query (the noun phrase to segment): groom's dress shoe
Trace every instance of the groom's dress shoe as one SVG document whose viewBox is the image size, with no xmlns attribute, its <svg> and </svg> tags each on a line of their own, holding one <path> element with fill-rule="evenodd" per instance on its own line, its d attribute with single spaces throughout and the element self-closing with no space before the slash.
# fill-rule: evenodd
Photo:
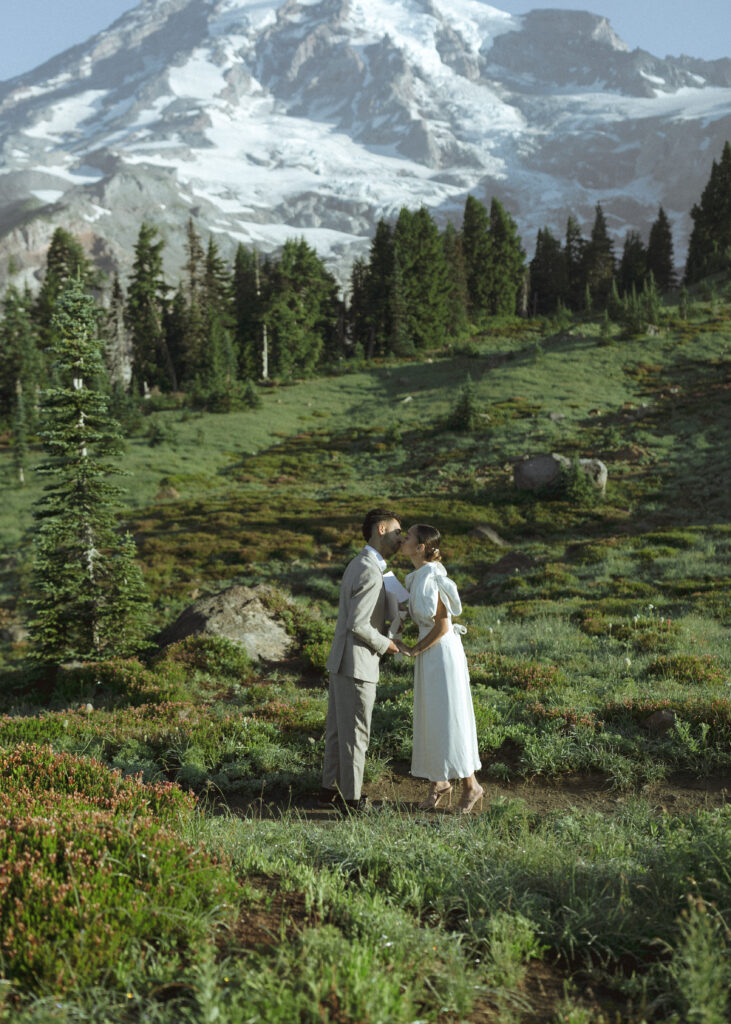
<svg viewBox="0 0 731 1024">
<path fill-rule="evenodd" d="M 351 800 L 342 800 L 340 804 L 342 812 L 345 814 L 357 814 L 369 811 L 370 807 L 367 796 L 363 795 L 360 798 Z"/>
<path fill-rule="evenodd" d="M 339 790 L 321 787 L 318 796 L 318 805 L 325 807 L 333 807 L 338 805 L 341 801 Z"/>
</svg>

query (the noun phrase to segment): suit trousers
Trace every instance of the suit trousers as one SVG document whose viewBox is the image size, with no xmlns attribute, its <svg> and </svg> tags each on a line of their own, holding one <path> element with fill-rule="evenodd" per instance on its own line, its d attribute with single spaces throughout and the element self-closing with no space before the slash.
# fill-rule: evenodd
<svg viewBox="0 0 731 1024">
<path fill-rule="evenodd" d="M 324 788 L 338 789 L 345 800 L 360 799 L 367 747 L 369 743 L 372 712 L 375 701 L 377 684 L 330 672 L 328 707 L 325 734 L 325 746 L 322 782 Z"/>
</svg>

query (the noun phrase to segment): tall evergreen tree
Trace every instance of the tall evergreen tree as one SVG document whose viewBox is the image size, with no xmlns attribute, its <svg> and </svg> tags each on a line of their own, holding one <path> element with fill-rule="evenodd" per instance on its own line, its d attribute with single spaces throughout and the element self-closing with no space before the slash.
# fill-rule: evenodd
<svg viewBox="0 0 731 1024">
<path fill-rule="evenodd" d="M 54 232 L 46 257 L 45 273 L 37 299 L 34 315 L 39 331 L 41 347 L 44 349 L 52 347 L 53 341 L 51 323 L 59 296 L 71 280 L 79 279 L 86 289 L 90 291 L 100 286 L 100 276 L 84 252 L 82 245 L 76 237 L 64 229 L 59 227 Z"/>
<path fill-rule="evenodd" d="M 443 344 L 448 331 L 448 300 L 449 286 L 448 273 L 438 229 L 425 207 L 413 212 L 402 207 L 394 231 L 394 257 L 398 270 L 397 282 L 400 290 L 401 315 L 407 348 L 423 349 Z"/>
<path fill-rule="evenodd" d="M 668 218 L 662 206 L 660 206 L 656 220 L 652 224 L 649 236 L 647 251 L 647 261 L 648 271 L 652 273 L 658 289 L 662 293 L 676 286 L 677 280 L 674 262 L 674 251 L 672 231 Z"/>
<path fill-rule="evenodd" d="M 623 252 L 618 271 L 618 286 L 621 294 L 629 294 L 633 287 L 638 293 L 644 286 L 648 272 L 648 265 L 647 252 L 639 232 L 630 229 L 625 237 L 623 248 Z"/>
<path fill-rule="evenodd" d="M 279 262 L 273 272 L 273 283 L 265 315 L 271 337 L 270 356 L 270 372 L 286 379 L 297 373 L 310 374 L 318 364 L 324 352 L 333 347 L 333 337 L 336 333 L 338 313 L 337 284 L 313 249 L 302 239 L 290 239 L 285 242 Z"/>
<path fill-rule="evenodd" d="M 237 359 L 238 375 L 241 379 L 258 379 L 262 372 L 261 354 L 262 334 L 262 311 L 266 300 L 262 296 L 262 282 L 266 291 L 266 274 L 262 274 L 258 253 L 239 244 L 235 253 L 233 280 L 233 302 L 236 325 L 235 330 L 235 343 Z"/>
<path fill-rule="evenodd" d="M 19 382 L 24 395 L 25 415 L 29 430 L 32 426 L 37 392 L 44 372 L 44 361 L 38 347 L 31 313 L 32 301 L 29 295 L 21 293 L 14 285 L 10 285 L 5 294 L 2 305 L 3 318 L 0 322 L 0 419 L 8 419 L 14 412 Z"/>
<path fill-rule="evenodd" d="M 572 214 L 568 216 L 564 249 L 564 255 L 567 278 L 567 305 L 574 311 L 580 310 L 584 301 L 586 287 L 585 264 L 585 253 L 588 241 L 583 237 L 578 221 Z"/>
<path fill-rule="evenodd" d="M 148 604 L 140 571 L 134 561 L 134 545 L 131 539 L 121 540 L 115 532 L 119 490 L 109 482 L 109 476 L 118 470 L 109 461 L 120 452 L 121 442 L 118 427 L 110 418 L 101 384 L 103 377 L 102 348 L 93 300 L 83 292 L 81 282 L 73 281 L 61 295 L 52 321 L 58 385 L 44 393 L 42 441 L 48 457 L 38 470 L 50 480 L 33 512 L 37 521 L 31 599 L 31 636 L 33 655 L 45 662 L 59 662 L 71 659 L 92 660 L 107 656 L 130 654 L 140 647 L 148 625 Z"/>
<path fill-rule="evenodd" d="M 568 278 L 566 256 L 560 241 L 554 237 L 548 227 L 538 230 L 534 257 L 530 264 L 530 287 L 529 308 L 534 315 L 553 315 L 561 303 L 567 302 L 568 294 Z"/>
<path fill-rule="evenodd" d="M 489 278 L 491 241 L 490 236 L 490 223 L 487 210 L 484 205 L 469 194 L 465 203 L 463 221 L 461 234 L 469 305 L 469 313 L 472 320 L 476 321 L 489 312 L 490 298 L 490 282 Z"/>
<path fill-rule="evenodd" d="M 118 275 L 115 274 L 109 308 L 106 314 L 104 360 L 111 385 L 125 390 L 131 381 L 132 349 L 125 319 L 125 296 Z"/>
<path fill-rule="evenodd" d="M 126 322 L 131 338 L 133 354 L 132 378 L 135 385 L 140 392 L 146 387 L 157 386 L 165 390 L 177 390 L 178 383 L 173 360 L 168 347 L 164 323 L 167 294 L 169 290 L 163 278 L 162 252 L 165 242 L 157 237 L 157 228 L 144 222 L 140 228 L 134 251 L 135 255 L 130 285 L 128 291 L 126 311 Z"/>
<path fill-rule="evenodd" d="M 491 202 L 489 220 L 490 245 L 488 263 L 488 313 L 497 316 L 514 315 L 517 311 L 519 295 L 523 286 L 525 271 L 525 255 L 515 222 L 499 200 L 493 198 Z"/>
<path fill-rule="evenodd" d="M 458 338 L 468 330 L 469 322 L 467 313 L 468 305 L 468 297 L 465 265 L 461 235 L 452 223 L 448 222 L 442 235 L 443 252 L 447 270 L 447 300 L 448 334 L 454 338 Z"/>
<path fill-rule="evenodd" d="M 731 143 L 726 140 L 720 161 L 713 161 L 710 177 L 699 202 L 692 207 L 691 214 L 694 224 L 690 239 L 685 274 L 686 283 L 694 283 L 709 275 L 728 268 L 731 264 Z"/>
<path fill-rule="evenodd" d="M 367 334 L 362 340 L 367 359 L 387 353 L 394 345 L 394 312 L 395 262 L 393 229 L 381 218 L 376 227 L 376 231 L 370 247 L 369 258 L 365 283 L 365 311 L 364 324 L 367 328 Z"/>
<path fill-rule="evenodd" d="M 608 232 L 606 221 L 601 205 L 597 204 L 595 211 L 595 218 L 590 238 L 584 252 L 584 266 L 585 284 L 591 293 L 593 308 L 604 309 L 608 305 L 615 269 L 615 261 L 613 244 Z"/>
</svg>

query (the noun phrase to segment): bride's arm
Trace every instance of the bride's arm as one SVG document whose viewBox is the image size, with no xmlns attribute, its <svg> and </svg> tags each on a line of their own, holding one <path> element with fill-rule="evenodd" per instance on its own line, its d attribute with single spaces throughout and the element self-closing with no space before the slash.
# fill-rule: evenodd
<svg viewBox="0 0 731 1024">
<path fill-rule="evenodd" d="M 440 597 L 438 597 L 435 618 L 435 624 L 427 635 L 420 639 L 409 652 L 413 656 L 424 653 L 424 651 L 438 642 L 450 630 L 450 620 L 445 606 Z"/>
</svg>

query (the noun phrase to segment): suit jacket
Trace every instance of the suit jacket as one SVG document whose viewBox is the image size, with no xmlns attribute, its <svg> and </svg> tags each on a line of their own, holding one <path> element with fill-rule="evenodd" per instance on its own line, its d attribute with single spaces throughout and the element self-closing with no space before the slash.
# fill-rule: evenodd
<svg viewBox="0 0 731 1024">
<path fill-rule="evenodd" d="M 372 553 L 365 548 L 347 565 L 340 587 L 338 616 L 333 642 L 326 666 L 329 671 L 371 682 L 377 682 L 379 677 L 379 659 L 388 649 L 391 640 L 385 635 L 386 619 L 386 595 L 381 568 Z"/>
</svg>

